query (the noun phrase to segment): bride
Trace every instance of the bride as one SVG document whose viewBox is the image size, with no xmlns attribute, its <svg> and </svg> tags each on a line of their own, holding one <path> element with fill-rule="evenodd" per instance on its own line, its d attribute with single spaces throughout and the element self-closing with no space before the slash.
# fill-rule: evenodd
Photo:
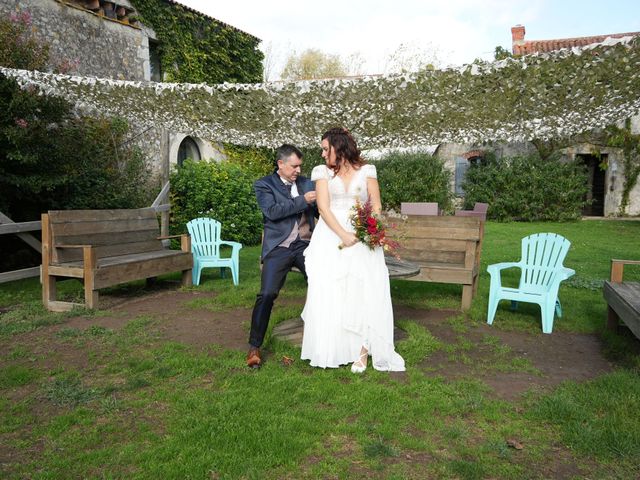
<svg viewBox="0 0 640 480">
<path fill-rule="evenodd" d="M 363 204 L 369 197 L 375 214 L 381 213 L 381 201 L 375 166 L 365 162 L 350 132 L 343 128 L 332 128 L 322 136 L 322 155 L 326 163 L 313 169 L 311 179 L 315 182 L 320 219 L 313 233 L 310 244 L 305 251 L 305 264 L 308 277 L 308 289 L 306 303 L 302 313 L 304 328 L 301 358 L 310 360 L 310 365 L 324 368 L 335 367 L 353 362 L 350 370 L 355 373 L 364 372 L 371 354 L 373 369 L 385 371 L 405 371 L 404 360 L 394 349 L 393 337 L 394 327 L 388 272 L 381 246 L 372 250 L 357 239 L 348 217 L 357 199 Z"/>
</svg>

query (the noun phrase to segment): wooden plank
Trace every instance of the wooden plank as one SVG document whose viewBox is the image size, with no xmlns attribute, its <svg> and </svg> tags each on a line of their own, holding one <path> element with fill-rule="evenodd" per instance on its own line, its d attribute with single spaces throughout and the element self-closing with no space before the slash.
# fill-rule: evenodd
<svg viewBox="0 0 640 480">
<path fill-rule="evenodd" d="M 97 222 L 144 219 L 156 218 L 155 211 L 153 207 L 138 209 L 115 209 L 93 210 L 65 210 L 49 211 L 50 219 L 52 224 L 76 222 Z"/>
<path fill-rule="evenodd" d="M 151 207 L 153 207 L 157 212 L 157 207 L 161 205 L 161 203 L 165 198 L 165 196 L 169 193 L 170 187 L 170 182 L 166 181 L 155 199 L 152 203 Z"/>
<path fill-rule="evenodd" d="M 48 214 L 41 214 L 42 230 L 42 238 L 41 261 L 42 271 L 41 275 L 42 289 L 42 298 L 44 307 L 49 310 L 51 307 L 51 302 L 56 300 L 56 278 L 49 274 L 50 265 L 52 261 L 52 255 L 51 232 Z"/>
<path fill-rule="evenodd" d="M 68 277 L 75 278 L 83 278 L 84 274 L 83 268 L 81 262 L 78 262 L 79 265 L 50 265 L 48 269 L 49 275 L 54 276 Z"/>
<path fill-rule="evenodd" d="M 414 249 L 436 251 L 459 252 L 465 252 L 469 240 L 444 239 L 431 237 L 427 238 L 420 238 L 418 237 L 410 236 L 400 242 L 402 249 Z"/>
<path fill-rule="evenodd" d="M 617 283 L 605 281 L 603 288 L 603 295 L 609 306 L 628 327 L 633 332 L 636 337 L 640 338 L 640 283 L 636 282 L 629 282 Z"/>
<path fill-rule="evenodd" d="M 435 282 L 436 283 L 443 283 L 466 284 L 471 285 L 473 281 L 473 272 L 469 270 L 459 269 L 444 268 L 422 267 L 419 275 L 409 278 L 408 280 Z"/>
<path fill-rule="evenodd" d="M 159 229 L 157 219 L 142 218 L 144 219 L 115 220 L 113 221 L 94 221 L 74 222 L 60 223 L 52 224 L 52 230 L 54 233 L 54 237 L 60 236 L 97 234 L 110 232 L 113 233 L 120 233 L 134 231 L 154 230 L 158 233 Z"/>
<path fill-rule="evenodd" d="M 41 254 L 42 248 L 41 242 L 30 234 L 26 233 L 18 233 L 17 236 L 35 250 Z M 15 223 L 12 219 L 0 212 L 0 223 Z"/>
<path fill-rule="evenodd" d="M 408 238 L 429 239 L 456 240 L 466 240 L 479 241 L 479 230 L 476 228 L 453 228 L 445 226 L 416 226 L 414 227 L 398 228 L 398 234 L 396 237 L 400 239 Z"/>
<path fill-rule="evenodd" d="M 153 240 L 157 240 L 158 232 L 158 227 L 152 229 L 126 232 L 116 235 L 111 232 L 106 232 L 89 234 L 69 235 L 56 235 L 55 240 L 55 244 L 89 244 L 95 246 L 112 245 L 120 243 L 132 243 Z"/>
<path fill-rule="evenodd" d="M 135 262 L 145 262 L 173 256 L 183 253 L 186 253 L 181 250 L 175 250 L 161 249 L 163 250 L 158 250 L 110 257 L 105 257 L 98 260 L 98 268 L 103 268 L 112 266 L 123 265 Z"/>
<path fill-rule="evenodd" d="M 22 279 L 36 277 L 40 275 L 40 266 L 36 266 L 38 267 L 34 267 L 17 270 L 5 272 L 0 273 L 0 283 L 4 283 Z"/>
<path fill-rule="evenodd" d="M 426 250 L 407 250 L 401 249 L 398 253 L 401 259 L 403 259 L 413 263 L 426 264 L 450 264 L 454 266 L 464 266 L 464 252 L 437 252 Z"/>
<path fill-rule="evenodd" d="M 122 264 L 122 263 L 98 268 L 96 273 L 94 289 L 98 289 L 131 281 L 156 276 L 170 272 L 190 270 L 193 264 L 193 258 L 191 254 L 180 251 L 172 251 L 173 255 L 151 260 L 143 260 Z"/>
<path fill-rule="evenodd" d="M 88 247 L 83 249 L 84 286 L 84 294 L 86 307 L 92 309 L 97 306 L 98 298 L 98 293 L 95 288 L 95 277 L 97 266 L 96 250 L 92 247 Z"/>
<path fill-rule="evenodd" d="M 5 234 L 12 234 L 33 231 L 41 231 L 41 221 L 30 221 L 32 222 L 8 223 L 0 223 L 0 235 Z"/>
<path fill-rule="evenodd" d="M 154 241 L 131 243 L 119 244 L 94 247 L 96 251 L 96 255 L 98 259 L 135 254 L 141 254 L 158 251 L 166 251 L 162 247 L 160 240 L 152 240 Z M 77 261 L 82 259 L 82 249 L 74 248 L 56 248 L 57 256 L 56 263 L 61 263 Z"/>
<path fill-rule="evenodd" d="M 407 215 L 402 223 L 413 226 L 434 227 L 463 228 L 473 228 L 478 229 L 481 222 L 479 219 L 471 217 L 439 216 L 421 216 Z"/>
<path fill-rule="evenodd" d="M 158 205 L 155 209 L 156 213 L 169 213 L 171 205 L 169 204 L 161 204 L 163 205 Z"/>
</svg>

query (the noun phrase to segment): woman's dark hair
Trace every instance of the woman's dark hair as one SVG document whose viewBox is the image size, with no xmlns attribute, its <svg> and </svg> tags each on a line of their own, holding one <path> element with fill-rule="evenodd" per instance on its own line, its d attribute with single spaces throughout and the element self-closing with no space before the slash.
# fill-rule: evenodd
<svg viewBox="0 0 640 480">
<path fill-rule="evenodd" d="M 347 162 L 356 169 L 358 169 L 367 162 L 361 156 L 355 140 L 351 134 L 346 128 L 340 127 L 336 127 L 330 129 L 322 135 L 322 140 L 326 139 L 331 147 L 333 147 L 336 155 L 336 165 L 331 167 L 337 174 L 343 163 Z"/>
</svg>

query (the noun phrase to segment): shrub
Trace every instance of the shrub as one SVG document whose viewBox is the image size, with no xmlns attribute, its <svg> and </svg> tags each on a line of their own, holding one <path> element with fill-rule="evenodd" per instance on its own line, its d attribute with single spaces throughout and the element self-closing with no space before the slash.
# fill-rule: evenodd
<svg viewBox="0 0 640 480">
<path fill-rule="evenodd" d="M 171 227 L 173 233 L 185 233 L 187 221 L 200 217 L 214 218 L 222 223 L 222 237 L 226 240 L 239 241 L 246 245 L 258 244 L 261 238 L 262 226 L 262 215 L 257 204 L 253 187 L 254 175 L 237 164 L 230 162 L 201 161 L 197 162 L 187 160 L 170 175 L 172 212 Z"/>
<path fill-rule="evenodd" d="M 269 174 L 273 173 L 276 167 L 276 149 L 264 147 L 249 147 L 230 144 L 224 144 L 224 152 L 229 162 L 237 164 L 250 175 L 257 179 Z M 299 147 L 303 155 L 302 174 L 310 178 L 312 169 L 317 165 L 324 165 L 326 161 L 322 158 L 320 148 Z"/>
<path fill-rule="evenodd" d="M 127 208 L 144 206 L 150 203 L 149 173 L 140 150 L 127 142 L 128 126 L 124 120 L 91 118 L 76 115 L 69 103 L 60 98 L 41 94 L 36 88 L 20 89 L 16 81 L 0 75 L 0 209 L 17 221 L 38 219 L 41 212 L 51 209 L 80 208 Z M 0 54 L 0 65 L 15 68 L 45 70 L 50 62 L 48 44 L 39 40 L 33 35 L 30 15 L 26 11 L 0 20 L 0 40 L 4 48 Z"/>
<path fill-rule="evenodd" d="M 491 158 L 484 163 L 472 165 L 467 171 L 463 186 L 465 193 L 465 208 L 471 208 L 475 202 L 489 203 L 488 217 L 501 221 L 566 221 L 580 217 L 587 189 L 587 176 L 584 167 L 575 162 L 565 163 L 555 158 L 543 159 L 536 155 L 521 157 L 505 158 L 498 160 Z"/>
<path fill-rule="evenodd" d="M 325 161 L 322 157 L 322 150 L 318 147 L 302 147 L 301 150 L 303 154 L 302 174 L 310 178 L 311 172 L 315 166 L 320 165 L 325 165 Z"/>
<path fill-rule="evenodd" d="M 230 144 L 224 144 L 224 152 L 229 162 L 239 165 L 243 170 L 256 179 L 260 178 L 274 171 L 275 154 L 275 150 L 264 147 L 253 147 L 241 146 Z"/>
<path fill-rule="evenodd" d="M 451 172 L 445 168 L 443 161 L 424 153 L 407 153 L 393 152 L 386 155 L 380 160 L 375 162 L 378 172 L 378 176 L 384 209 L 394 209 L 399 211 L 401 202 L 437 202 L 442 210 L 449 210 L 452 204 L 451 179 Z"/>
<path fill-rule="evenodd" d="M 30 34 L 31 24 L 31 16 L 28 11 L 23 11 L 19 13 L 14 13 L 7 18 L 0 19 L 0 43 L 2 47 L 0 50 L 0 65 L 12 68 L 31 70 L 43 70 L 46 66 L 49 60 L 49 44 L 40 41 Z"/>
<path fill-rule="evenodd" d="M 129 208 L 146 206 L 152 201 L 149 171 L 140 149 L 127 143 L 128 125 L 123 119 L 99 119 L 74 115 L 70 105 L 64 100 L 20 89 L 15 81 L 0 76 L 0 209 L 15 220 L 37 220 L 41 213 L 49 209 L 88 208 Z"/>
</svg>

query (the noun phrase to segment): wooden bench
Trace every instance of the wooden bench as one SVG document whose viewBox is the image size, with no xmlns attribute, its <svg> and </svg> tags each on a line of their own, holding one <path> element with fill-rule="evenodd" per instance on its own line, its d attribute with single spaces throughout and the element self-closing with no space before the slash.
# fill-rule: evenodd
<svg viewBox="0 0 640 480">
<path fill-rule="evenodd" d="M 401 247 L 398 252 L 401 259 L 418 264 L 421 272 L 407 280 L 443 283 L 462 284 L 462 299 L 461 306 L 463 310 L 470 308 L 472 300 L 477 291 L 480 260 L 484 230 L 484 220 L 474 217 L 406 215 L 406 219 L 400 226 L 400 239 Z"/>
<path fill-rule="evenodd" d="M 41 273 L 43 302 L 46 309 L 53 311 L 66 311 L 76 306 L 97 307 L 99 289 L 139 279 L 145 279 L 169 272 L 182 271 L 182 285 L 191 285 L 193 259 L 188 235 L 178 235 L 170 237 L 159 237 L 159 226 L 154 208 L 121 210 L 78 210 L 50 211 L 42 216 L 42 269 Z M 56 301 L 56 281 L 58 277 L 77 278 L 84 282 L 85 304 Z M 170 250 L 163 247 L 161 239 L 181 237 L 181 250 Z"/>
<path fill-rule="evenodd" d="M 619 260 L 613 259 L 611 262 L 611 269 L 610 280 L 605 282 L 603 288 L 603 295 L 608 305 L 608 316 L 607 325 L 610 330 L 616 330 L 620 319 L 624 322 L 636 337 L 640 338 L 640 282 L 623 282 L 623 273 L 624 265 L 640 265 L 640 260 Z"/>
</svg>

